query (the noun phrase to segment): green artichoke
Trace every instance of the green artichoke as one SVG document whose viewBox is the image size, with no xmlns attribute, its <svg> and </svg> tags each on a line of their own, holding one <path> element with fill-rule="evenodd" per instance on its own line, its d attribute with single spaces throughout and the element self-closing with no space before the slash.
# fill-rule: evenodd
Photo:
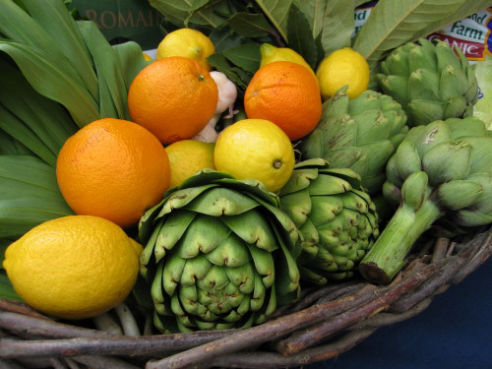
<svg viewBox="0 0 492 369">
<path fill-rule="evenodd" d="M 328 162 L 322 159 L 310 159 L 297 164 L 289 181 L 280 192 L 280 206 L 292 219 L 300 231 L 301 254 L 297 259 L 302 279 L 319 285 L 325 284 L 331 279 L 342 279 L 352 276 L 357 264 L 371 247 L 378 234 L 377 216 L 374 205 L 369 195 L 361 189 L 359 174 L 347 168 L 333 169 L 329 167 Z"/>
<path fill-rule="evenodd" d="M 401 104 L 408 117 L 409 126 L 424 125 L 434 121 L 455 117 L 465 117 L 473 114 L 473 106 L 478 100 L 478 84 L 473 68 L 459 48 L 455 48 L 456 54 L 446 42 L 438 40 L 435 44 L 425 39 L 420 39 L 418 43 L 407 43 L 393 50 L 384 61 L 380 62 L 380 72 L 376 76 L 377 83 L 384 93 L 390 95 Z"/>
<path fill-rule="evenodd" d="M 370 90 L 364 92 L 356 98 L 350 99 L 345 93 L 346 87 L 338 91 L 331 99 L 324 103 L 322 119 L 315 129 L 300 145 L 300 150 L 304 159 L 319 158 L 324 158 L 329 161 L 331 168 L 350 168 L 357 172 L 362 178 L 362 185 L 372 194 L 380 192 L 385 179 L 385 168 L 387 161 L 403 138 L 408 130 L 406 123 L 406 115 L 399 104 L 389 96 Z"/>
<path fill-rule="evenodd" d="M 235 180 L 228 174 L 206 170 L 191 177 L 178 187 L 169 190 L 164 196 L 162 201 L 144 214 L 139 223 L 139 239 L 145 246 L 141 256 L 141 275 L 148 281 L 154 308 L 154 325 L 160 330 L 166 332 L 247 327 L 262 322 L 273 312 L 279 304 L 289 302 L 297 297 L 299 290 L 299 271 L 295 262 L 298 231 L 291 219 L 279 209 L 279 199 L 275 194 L 268 192 L 263 184 L 254 180 Z"/>
<path fill-rule="evenodd" d="M 486 225 L 492 222 L 492 141 L 483 122 L 475 118 L 468 117 L 463 119 L 451 118 L 445 121 L 437 121 L 425 126 L 420 126 L 412 128 L 389 161 L 387 167 L 387 180 L 383 187 L 383 192 L 386 197 L 400 204 L 398 208 L 375 243 L 360 264 L 360 271 L 369 280 L 379 283 L 388 283 L 405 264 L 405 258 L 417 239 L 439 219 L 444 217 L 448 223 L 452 223 L 457 227 L 472 227 Z"/>
</svg>

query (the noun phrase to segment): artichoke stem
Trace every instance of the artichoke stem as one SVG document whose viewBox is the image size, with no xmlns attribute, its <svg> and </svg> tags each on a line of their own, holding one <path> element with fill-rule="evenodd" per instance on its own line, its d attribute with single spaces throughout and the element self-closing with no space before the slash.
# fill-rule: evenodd
<svg viewBox="0 0 492 369">
<path fill-rule="evenodd" d="M 423 232 L 430 228 L 433 222 L 440 217 L 441 212 L 436 204 L 429 200 L 425 200 L 419 209 L 416 211 L 409 206 L 404 204 L 399 207 L 371 249 L 362 260 L 359 266 L 359 270 L 365 279 L 371 282 L 379 284 L 388 284 L 393 278 L 403 267 L 406 263 L 405 258 L 410 251 L 413 245 Z"/>
</svg>

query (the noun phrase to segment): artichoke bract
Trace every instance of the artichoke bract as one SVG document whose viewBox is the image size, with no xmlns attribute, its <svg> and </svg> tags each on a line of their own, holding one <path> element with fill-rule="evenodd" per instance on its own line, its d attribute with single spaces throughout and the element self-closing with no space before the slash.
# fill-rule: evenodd
<svg viewBox="0 0 492 369">
<path fill-rule="evenodd" d="M 291 219 L 279 209 L 279 199 L 257 180 L 236 180 L 227 174 L 209 170 L 203 170 L 164 194 L 162 201 L 144 214 L 139 223 L 139 238 L 145 247 L 141 255 L 141 274 L 148 282 L 154 307 L 154 326 L 164 332 L 187 331 L 210 329 L 222 329 L 246 327 L 263 322 L 281 304 L 295 300 L 299 291 L 299 271 L 296 264 L 298 231 Z"/>
<path fill-rule="evenodd" d="M 376 74 L 376 78 L 379 88 L 386 94 L 390 95 L 401 104 L 408 116 L 408 122 L 409 126 L 424 125 L 434 121 L 456 117 L 460 118 L 473 115 L 473 105 L 478 101 L 478 83 L 472 66 L 459 48 L 452 49 L 446 42 L 437 40 L 435 44 L 425 39 L 421 39 L 416 43 L 407 43 L 393 50 L 384 61 L 380 62 L 380 73 Z"/>
<path fill-rule="evenodd" d="M 385 168 L 387 161 L 394 152 L 408 130 L 406 123 L 407 117 L 400 104 L 395 101 L 389 96 L 368 89 L 356 98 L 349 99 L 345 88 L 341 89 L 329 100 L 323 104 L 323 110 L 322 119 L 315 129 L 299 146 L 304 159 L 323 158 L 329 161 L 331 168 L 350 168 L 357 172 L 362 178 L 362 185 L 372 194 L 380 192 L 385 179 Z"/>
<path fill-rule="evenodd" d="M 363 276 L 369 280 L 378 283 L 388 283 L 405 264 L 405 259 L 416 240 L 440 218 L 445 217 L 447 224 L 451 223 L 458 227 L 473 227 L 486 225 L 492 222 L 492 138 L 488 133 L 484 123 L 476 118 L 468 117 L 463 119 L 451 118 L 445 121 L 435 121 L 426 126 L 420 126 L 412 128 L 389 161 L 387 167 L 387 180 L 383 187 L 383 193 L 387 198 L 400 204 L 398 208 L 373 246 L 361 262 L 359 267 Z"/>
<path fill-rule="evenodd" d="M 357 264 L 371 247 L 379 233 L 377 216 L 375 207 L 369 195 L 361 188 L 359 174 L 347 168 L 334 169 L 330 168 L 326 160 L 318 158 L 304 161 L 297 164 L 289 181 L 280 192 L 280 206 L 292 219 L 301 233 L 301 253 L 297 260 L 301 274 L 301 279 L 321 286 L 333 279 L 342 279 L 351 277 L 357 268 Z"/>
</svg>

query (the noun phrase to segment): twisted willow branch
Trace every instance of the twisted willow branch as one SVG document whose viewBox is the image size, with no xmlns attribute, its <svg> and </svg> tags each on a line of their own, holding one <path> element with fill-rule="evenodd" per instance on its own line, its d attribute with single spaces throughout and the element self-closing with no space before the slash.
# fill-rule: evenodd
<svg viewBox="0 0 492 369">
<path fill-rule="evenodd" d="M 131 361 L 146 362 L 146 369 L 227 367 L 232 368 L 277 368 L 311 363 L 332 358 L 348 350 L 369 336 L 380 327 L 407 319 L 418 314 L 430 304 L 434 295 L 440 293 L 453 283 L 457 283 L 477 268 L 492 254 L 492 229 L 458 245 L 445 239 L 438 239 L 433 248 L 414 256 L 413 260 L 390 286 L 378 286 L 356 280 L 315 290 L 307 290 L 299 302 L 278 312 L 275 318 L 259 326 L 242 330 L 213 331 L 132 337 L 112 335 L 106 332 L 56 322 L 21 304 L 0 299 L 0 361 L 7 368 L 19 368 L 19 364 L 9 359 L 30 358 L 65 358 L 57 361 L 56 365 L 84 365 L 95 368 L 110 367 L 132 369 L 137 368 Z M 163 356 L 167 356 L 160 360 L 152 360 Z"/>
</svg>

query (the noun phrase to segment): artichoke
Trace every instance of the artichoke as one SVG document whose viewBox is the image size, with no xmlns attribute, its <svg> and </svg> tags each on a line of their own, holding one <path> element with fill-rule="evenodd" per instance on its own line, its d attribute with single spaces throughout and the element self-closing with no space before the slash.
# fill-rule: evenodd
<svg viewBox="0 0 492 369">
<path fill-rule="evenodd" d="M 161 202 L 146 212 L 139 222 L 139 239 L 145 246 L 141 256 L 141 274 L 148 282 L 153 303 L 154 326 L 164 332 L 187 331 L 207 329 L 222 329 L 246 327 L 263 322 L 280 304 L 289 302 L 297 297 L 299 290 L 299 271 L 295 262 L 298 231 L 291 219 L 279 209 L 279 199 L 275 194 L 268 192 L 263 184 L 255 180 L 235 180 L 230 175 L 210 170 L 204 170 L 191 177 L 179 186 L 171 189 L 165 194 Z"/>
<path fill-rule="evenodd" d="M 401 104 L 408 117 L 408 124 L 411 126 L 428 124 L 433 121 L 456 117 L 464 117 L 472 115 L 473 107 L 478 98 L 478 85 L 473 68 L 459 48 L 455 48 L 456 54 L 446 42 L 438 40 L 435 44 L 425 39 L 420 39 L 418 43 L 407 43 L 393 50 L 384 61 L 380 63 L 380 72 L 376 76 L 377 83 L 384 93 L 390 95 Z"/>
<path fill-rule="evenodd" d="M 322 119 L 316 128 L 299 146 L 304 159 L 319 158 L 324 158 L 329 161 L 331 168 L 350 168 L 357 172 L 362 178 L 362 185 L 372 194 L 379 193 L 385 180 L 385 168 L 387 161 L 403 138 L 408 130 L 406 123 L 406 115 L 399 104 L 389 96 L 370 90 L 364 92 L 356 98 L 350 100 L 345 92 L 346 87 L 338 91 L 331 99 L 324 103 Z"/>
<path fill-rule="evenodd" d="M 417 239 L 439 219 L 444 217 L 448 223 L 452 222 L 457 227 L 473 227 L 486 225 L 492 222 L 492 137 L 489 136 L 484 123 L 476 118 L 468 117 L 463 119 L 451 118 L 445 121 L 435 121 L 426 126 L 420 126 L 412 128 L 389 161 L 387 167 L 387 180 L 383 187 L 383 195 L 400 205 L 371 249 L 366 255 L 359 266 L 361 272 L 368 280 L 379 283 L 388 283 L 405 264 L 405 258 Z"/>
<path fill-rule="evenodd" d="M 300 231 L 301 254 L 297 259 L 302 279 L 322 286 L 332 279 L 341 279 L 350 277 L 357 268 L 357 264 L 371 247 L 378 234 L 377 216 L 374 205 L 369 195 L 361 189 L 359 174 L 347 168 L 333 169 L 329 168 L 328 162 L 322 159 L 310 159 L 297 164 L 289 181 L 280 192 L 280 208 L 290 216 Z"/>
</svg>

